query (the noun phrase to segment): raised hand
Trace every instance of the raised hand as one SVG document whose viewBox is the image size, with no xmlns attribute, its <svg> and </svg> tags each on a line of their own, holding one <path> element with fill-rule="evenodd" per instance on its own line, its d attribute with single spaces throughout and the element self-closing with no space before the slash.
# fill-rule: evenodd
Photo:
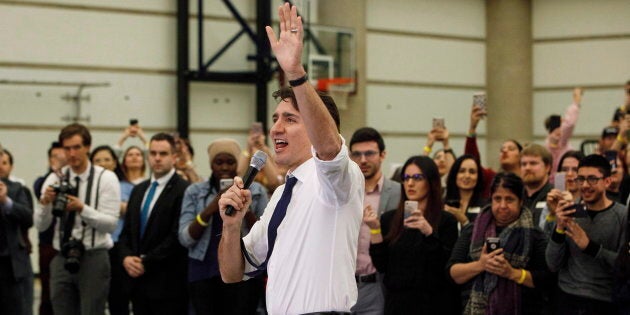
<svg viewBox="0 0 630 315">
<path fill-rule="evenodd" d="M 297 6 L 292 6 L 288 3 L 285 3 L 278 8 L 280 29 L 280 35 L 277 37 L 272 27 L 267 26 L 266 30 L 271 47 L 282 70 L 286 73 L 289 80 L 299 79 L 306 73 L 302 65 L 301 61 L 303 46 L 302 37 L 303 39 L 303 27 L 301 17 L 297 17 Z"/>
<path fill-rule="evenodd" d="M 379 229 L 380 227 L 380 221 L 376 213 L 369 204 L 364 208 L 363 221 L 363 222 L 367 224 L 370 229 Z"/>
</svg>

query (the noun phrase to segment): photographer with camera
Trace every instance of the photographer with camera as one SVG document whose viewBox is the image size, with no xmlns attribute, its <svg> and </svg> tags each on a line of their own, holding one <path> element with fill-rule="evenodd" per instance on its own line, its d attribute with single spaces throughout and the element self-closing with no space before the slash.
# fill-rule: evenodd
<svg viewBox="0 0 630 315">
<path fill-rule="evenodd" d="M 58 315 L 69 314 L 104 314 L 110 278 L 110 265 L 107 251 L 113 246 L 111 232 L 116 228 L 120 204 L 120 185 L 115 174 L 99 166 L 91 165 L 88 156 L 91 144 L 91 134 L 85 126 L 75 123 L 64 127 L 59 134 L 59 140 L 65 152 L 68 166 L 55 173 L 51 173 L 46 179 L 42 187 L 41 205 L 35 212 L 35 225 L 39 231 L 45 231 L 51 224 L 54 216 L 59 218 L 59 228 L 55 229 L 53 245 L 59 252 L 51 262 L 51 297 L 54 313 Z"/>
</svg>

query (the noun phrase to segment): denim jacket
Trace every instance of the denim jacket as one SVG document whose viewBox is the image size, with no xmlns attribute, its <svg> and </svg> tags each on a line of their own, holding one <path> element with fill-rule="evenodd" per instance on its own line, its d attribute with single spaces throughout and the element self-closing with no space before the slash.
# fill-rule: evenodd
<svg viewBox="0 0 630 315">
<path fill-rule="evenodd" d="M 196 220 L 196 216 L 203 211 L 210 202 L 214 199 L 218 192 L 213 188 L 210 187 L 210 183 L 208 180 L 203 182 L 194 184 L 189 186 L 186 191 L 183 200 L 179 223 L 179 229 L 178 233 L 179 241 L 184 247 L 188 248 L 188 257 L 199 260 L 203 260 L 206 254 L 212 233 L 220 234 L 222 231 L 212 231 L 212 216 L 208 222 L 209 226 L 204 231 L 199 240 L 194 240 L 190 235 L 188 231 L 190 224 Z M 259 218 L 263 213 L 268 201 L 268 197 L 266 189 L 254 181 L 249 188 L 252 194 L 252 203 L 250 208 L 255 215 Z"/>
</svg>

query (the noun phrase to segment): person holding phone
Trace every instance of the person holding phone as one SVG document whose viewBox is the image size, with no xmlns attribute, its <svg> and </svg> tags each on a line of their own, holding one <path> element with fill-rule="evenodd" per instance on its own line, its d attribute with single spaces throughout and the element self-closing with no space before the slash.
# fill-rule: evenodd
<svg viewBox="0 0 630 315">
<path fill-rule="evenodd" d="M 217 139 L 208 146 L 209 161 L 212 172 L 208 180 L 189 186 L 184 195 L 181 215 L 179 221 L 179 242 L 188 249 L 188 282 L 190 295 L 193 307 L 197 314 L 253 314 L 262 292 L 262 278 L 254 278 L 248 281 L 231 284 L 223 283 L 219 271 L 217 256 L 218 245 L 222 229 L 222 220 L 219 214 L 219 208 L 218 201 L 222 193 L 228 188 L 221 188 L 222 184 L 228 187 L 232 186 L 233 178 L 237 175 L 238 161 L 241 151 L 240 147 L 236 141 L 231 139 Z M 245 217 L 246 225 L 245 234 L 262 214 L 268 201 L 267 193 L 264 187 L 255 181 L 249 188 L 252 193 L 252 203 Z M 242 303 L 232 303 L 228 301 L 236 297 L 240 298 Z"/>
<path fill-rule="evenodd" d="M 458 220 L 460 227 L 463 227 L 471 222 L 473 222 L 486 202 L 482 197 L 483 189 L 483 174 L 479 162 L 471 155 L 463 155 L 456 160 L 448 175 L 447 180 L 445 204 L 445 211 L 449 212 Z"/>
<path fill-rule="evenodd" d="M 611 166 L 605 158 L 599 155 L 589 155 L 580 161 L 576 180 L 580 188 L 582 198 L 588 214 L 581 218 L 576 215 L 578 209 L 572 209 L 573 202 L 560 201 L 556 210 L 556 225 L 546 250 L 546 261 L 551 270 L 559 273 L 558 278 L 559 293 L 557 314 L 614 314 L 617 310 L 612 302 L 613 276 L 613 268 L 617 254 L 624 244 L 626 239 L 627 211 L 626 207 L 607 198 L 605 188 L 611 184 Z"/>
<path fill-rule="evenodd" d="M 580 151 L 575 151 L 571 150 L 566 152 L 561 158 L 558 167 L 554 184 L 554 188 L 547 195 L 546 204 L 541 213 L 541 217 L 546 219 L 539 222 L 539 227 L 544 231 L 546 235 L 550 236 L 555 226 L 556 217 L 555 212 L 559 201 L 563 200 L 572 201 L 575 203 L 580 203 L 580 190 L 576 180 L 579 162 L 585 157 Z"/>
<path fill-rule="evenodd" d="M 567 108 L 563 117 L 559 115 L 551 115 L 545 119 L 545 127 L 548 132 L 545 142 L 545 146 L 552 156 L 551 180 L 553 181 L 555 172 L 558 167 L 560 159 L 567 151 L 572 150 L 572 148 L 569 141 L 573 134 L 573 131 L 578 120 L 581 106 L 581 102 L 583 93 L 583 89 L 575 87 L 572 96 L 573 101 Z"/>
<path fill-rule="evenodd" d="M 445 276 L 443 269 L 458 235 L 456 219 L 449 213 L 443 211 L 439 172 L 433 160 L 425 156 L 413 156 L 407 160 L 402 169 L 403 187 L 403 194 L 398 208 L 384 213 L 379 220 L 376 210 L 369 208 L 365 210 L 363 220 L 371 230 L 370 256 L 374 265 L 378 271 L 384 273 L 384 284 L 386 289 L 385 304 L 385 314 L 436 314 L 441 313 L 452 314 L 457 313 L 459 305 L 455 288 Z M 417 208 L 405 219 L 405 201 L 417 201 Z"/>
<path fill-rule="evenodd" d="M 446 269 L 453 281 L 462 286 L 462 300 L 464 307 L 464 314 L 539 314 L 543 306 L 541 288 L 547 286 L 550 274 L 545 263 L 545 250 L 547 243 L 545 236 L 534 224 L 531 212 L 523 206 L 524 190 L 523 181 L 513 173 L 502 172 L 496 175 L 491 186 L 491 205 L 483 209 L 473 224 L 465 226 L 454 248 Z M 499 238 L 499 249 L 492 251 L 488 251 L 487 238 Z"/>
<path fill-rule="evenodd" d="M 136 138 L 142 143 L 142 147 L 146 149 L 147 144 L 147 140 L 143 130 L 139 124 L 138 119 L 133 118 L 129 120 L 129 126 L 124 129 L 117 143 L 114 147 L 114 150 L 118 151 L 122 150 L 124 143 L 130 138 Z M 116 152 L 117 156 L 118 155 L 123 152 Z"/>
<path fill-rule="evenodd" d="M 511 172 L 519 176 L 521 175 L 520 162 L 520 154 L 523 148 L 519 142 L 513 139 L 508 139 L 503 142 L 500 149 L 499 154 L 500 171 Z M 486 106 L 473 101 L 470 117 L 470 123 L 468 133 L 465 144 L 464 154 L 472 155 L 481 164 L 481 158 L 476 139 L 476 130 L 479 123 L 487 114 Z M 482 195 L 484 198 L 488 198 L 490 194 L 490 187 L 494 177 L 497 172 L 491 168 L 482 166 L 482 170 L 484 181 L 483 185 L 484 189 Z"/>
<path fill-rule="evenodd" d="M 444 118 L 433 118 L 433 126 L 427 137 L 427 142 L 423 150 L 424 155 L 429 156 L 433 150 L 433 146 L 436 141 L 439 141 L 443 143 L 443 148 L 434 152 L 433 159 L 438 167 L 442 187 L 446 187 L 446 177 L 450 170 L 456 158 L 454 153 L 449 144 L 449 132 L 445 125 Z"/>
</svg>

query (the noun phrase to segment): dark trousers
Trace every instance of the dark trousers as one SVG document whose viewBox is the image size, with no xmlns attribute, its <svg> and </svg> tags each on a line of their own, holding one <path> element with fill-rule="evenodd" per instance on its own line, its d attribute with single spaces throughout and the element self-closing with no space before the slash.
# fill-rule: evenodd
<svg viewBox="0 0 630 315">
<path fill-rule="evenodd" d="M 566 293 L 559 289 L 558 300 L 558 308 L 557 315 L 602 315 L 617 314 L 617 308 L 612 302 L 608 302 L 581 297 Z"/>
<path fill-rule="evenodd" d="M 39 310 L 39 315 L 52 315 L 53 313 L 52 306 L 50 298 L 50 263 L 57 253 L 57 252 L 50 243 L 45 245 L 41 244 L 39 246 L 39 275 L 41 283 L 41 292 Z"/>
<path fill-rule="evenodd" d="M 22 299 L 22 283 L 27 279 L 15 280 L 13 274 L 13 270 L 10 257 L 6 256 L 0 256 L 0 314 L 5 315 L 22 315 L 24 312 L 23 307 L 24 305 Z"/>
<path fill-rule="evenodd" d="M 255 314 L 259 299 L 264 291 L 264 284 L 262 279 L 253 278 L 243 282 L 228 284 L 223 283 L 220 277 L 215 277 L 189 283 L 189 291 L 191 300 L 194 308 L 197 315 L 218 314 Z"/>
<path fill-rule="evenodd" d="M 129 307 L 130 299 L 124 286 L 124 279 L 126 272 L 122 264 L 122 259 L 119 254 L 119 247 L 117 242 L 113 248 L 109 250 L 109 254 L 111 267 L 111 278 L 108 299 L 108 308 L 111 315 L 129 315 Z"/>
<path fill-rule="evenodd" d="M 188 314 L 187 309 L 187 301 L 184 294 L 182 297 L 158 298 L 149 298 L 142 292 L 135 291 L 131 297 L 132 307 L 134 315 L 143 315 L 182 314 Z"/>
</svg>

